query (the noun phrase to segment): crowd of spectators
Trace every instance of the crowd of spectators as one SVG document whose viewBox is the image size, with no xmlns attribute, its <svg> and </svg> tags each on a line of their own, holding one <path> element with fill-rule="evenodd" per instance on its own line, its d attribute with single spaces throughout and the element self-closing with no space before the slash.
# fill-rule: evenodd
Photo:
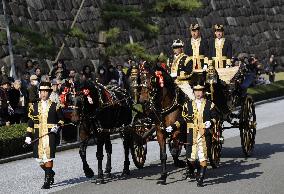
<svg viewBox="0 0 284 194">
<path fill-rule="evenodd" d="M 41 81 L 48 81 L 52 83 L 53 91 L 50 97 L 51 101 L 59 102 L 59 95 L 64 89 L 65 84 L 73 84 L 74 88 L 78 87 L 80 81 L 87 80 L 96 81 L 104 85 L 110 84 L 116 84 L 123 88 L 127 88 L 127 79 L 125 73 L 124 65 L 115 65 L 117 66 L 109 65 L 101 65 L 96 69 L 88 65 L 83 66 L 81 71 L 77 71 L 74 69 L 68 69 L 62 60 L 53 65 L 53 69 L 48 73 L 43 72 L 38 62 L 30 60 L 27 60 L 25 67 L 25 71 L 20 79 L 14 79 L 10 77 L 3 71 L 0 75 L 0 126 L 8 125 L 27 122 L 29 104 L 39 100 L 38 87 Z"/>
</svg>

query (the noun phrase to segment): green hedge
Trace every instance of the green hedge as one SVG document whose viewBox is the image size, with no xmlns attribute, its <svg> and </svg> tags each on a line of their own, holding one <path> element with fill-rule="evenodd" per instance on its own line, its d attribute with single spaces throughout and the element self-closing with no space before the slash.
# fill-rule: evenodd
<svg viewBox="0 0 284 194">
<path fill-rule="evenodd" d="M 21 147 L 24 143 L 26 131 L 27 124 L 15 124 L 17 125 L 8 126 L 10 127 L 6 126 L 0 128 L 0 159 L 15 155 L 26 153 L 31 151 L 32 149 L 31 147 L 25 148 Z"/>
<path fill-rule="evenodd" d="M 255 101 L 259 101 L 268 99 L 281 96 L 284 96 L 284 80 L 281 80 L 268 85 L 262 85 L 251 88 L 248 89 L 248 93 L 252 95 L 254 100 Z"/>
</svg>

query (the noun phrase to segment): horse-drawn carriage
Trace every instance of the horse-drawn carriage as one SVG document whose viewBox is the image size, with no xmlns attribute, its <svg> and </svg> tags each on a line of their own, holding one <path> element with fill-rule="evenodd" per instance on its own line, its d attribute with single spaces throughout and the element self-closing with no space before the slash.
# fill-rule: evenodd
<svg viewBox="0 0 284 194">
<path fill-rule="evenodd" d="M 244 69 L 237 67 L 215 69 L 212 65 L 206 70 L 199 70 L 193 71 L 189 77 L 190 83 L 197 79 L 205 81 L 205 86 L 206 98 L 214 102 L 217 108 L 218 116 L 217 121 L 212 128 L 212 142 L 208 154 L 211 166 L 215 169 L 218 165 L 220 160 L 222 147 L 224 140 L 222 133 L 225 129 L 235 128 L 239 128 L 241 141 L 242 149 L 246 157 L 252 154 L 255 142 L 256 128 L 256 118 L 254 102 L 251 96 L 246 91 L 242 84 L 245 79 L 246 73 Z M 170 105 L 159 109 L 154 101 L 155 92 L 158 93 L 157 88 L 149 86 L 155 84 L 157 87 L 166 88 L 168 83 L 163 83 L 166 75 L 161 73 L 159 69 L 155 69 L 153 73 L 145 72 L 141 67 L 133 70 L 132 79 L 134 97 L 136 101 L 139 101 L 137 93 L 139 87 L 151 89 L 150 90 L 148 99 L 150 107 L 155 114 L 160 114 L 160 123 L 159 121 L 160 127 L 165 128 L 167 124 L 167 121 L 163 122 L 163 117 L 164 117 L 178 106 L 178 91 L 174 92 L 175 94 L 172 99 Z M 143 143 L 135 148 L 140 151 L 134 156 L 141 159 L 140 168 L 144 164 L 147 152 L 145 151 L 147 140 L 147 136 L 154 131 L 149 128 L 141 128 L 140 133 L 144 139 L 139 142 Z M 168 135 L 169 141 L 168 140 L 170 151 L 179 144 L 174 142 L 179 140 L 173 135 Z M 152 75 L 149 79 L 152 83 L 147 83 L 147 73 Z M 135 71 L 141 71 L 138 73 Z M 157 95 L 163 95 L 161 93 Z M 180 154 L 180 152 L 174 154 Z"/>
<path fill-rule="evenodd" d="M 131 152 L 133 161 L 137 168 L 142 168 L 145 162 L 147 153 L 147 142 L 153 138 L 153 133 L 156 132 L 156 136 L 160 147 L 160 155 L 162 171 L 159 181 L 160 184 L 165 184 L 167 176 L 166 167 L 166 144 L 169 143 L 170 150 L 176 165 L 178 165 L 181 145 L 179 140 L 180 132 L 176 131 L 170 134 L 165 131 L 166 127 L 174 123 L 181 114 L 181 108 L 184 98 L 184 96 L 168 73 L 161 66 L 155 65 L 146 67 L 138 65 L 132 68 L 130 79 L 130 95 L 127 91 L 118 88 L 114 86 L 106 87 L 96 83 L 91 83 L 83 86 L 80 92 L 76 94 L 75 107 L 75 114 L 72 115 L 72 120 L 76 120 L 80 129 L 80 138 L 82 141 L 80 149 L 80 155 L 82 159 L 84 171 L 87 177 L 92 177 L 94 173 L 90 168 L 86 160 L 86 149 L 88 144 L 88 140 L 95 135 L 98 140 L 98 148 L 97 155 L 98 163 L 99 183 L 103 181 L 102 171 L 103 145 L 105 144 L 108 156 L 106 168 L 106 172 L 109 173 L 111 168 L 110 163 L 111 145 L 109 137 L 110 133 L 120 133 L 123 135 L 125 154 L 124 168 L 123 173 L 129 174 L 129 149 Z M 236 128 L 240 128 L 241 145 L 246 156 L 249 156 L 253 151 L 256 129 L 256 119 L 253 99 L 246 92 L 242 85 L 245 75 L 242 70 L 236 67 L 225 69 L 214 69 L 211 65 L 207 71 L 194 71 L 191 76 L 192 79 L 204 79 L 206 86 L 206 96 L 216 104 L 219 115 L 216 123 L 212 129 L 212 143 L 209 150 L 208 155 L 212 167 L 217 167 L 219 163 L 221 154 L 222 146 L 224 140 L 222 135 L 223 129 Z M 229 122 L 230 126 L 224 126 L 225 121 Z"/>
</svg>

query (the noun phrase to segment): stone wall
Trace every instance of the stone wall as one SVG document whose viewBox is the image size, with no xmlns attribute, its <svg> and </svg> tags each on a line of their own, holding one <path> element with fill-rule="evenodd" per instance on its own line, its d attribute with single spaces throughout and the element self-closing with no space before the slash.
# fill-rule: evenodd
<svg viewBox="0 0 284 194">
<path fill-rule="evenodd" d="M 213 37 L 213 33 L 212 26 L 217 23 L 224 24 L 226 37 L 230 38 L 233 43 L 234 54 L 236 55 L 241 52 L 246 52 L 255 54 L 261 58 L 266 58 L 273 52 L 284 65 L 284 0 L 202 0 L 203 4 L 202 8 L 195 10 L 190 13 L 177 13 L 171 12 L 157 19 L 161 29 L 159 36 L 154 40 L 144 43 L 142 34 L 138 32 L 132 34 L 134 42 L 143 42 L 150 52 L 157 53 L 162 51 L 166 53 L 170 52 L 169 48 L 173 39 L 180 38 L 185 40 L 189 38 L 188 29 L 189 25 L 193 22 L 198 22 L 202 27 L 202 36 L 208 39 Z M 12 25 L 24 26 L 35 31 L 47 32 L 54 28 L 62 30 L 69 28 L 76 13 L 79 8 L 81 0 L 6 0 L 8 14 Z M 87 64 L 92 65 L 97 64 L 100 57 L 101 50 L 98 45 L 92 41 L 83 41 L 76 38 L 69 38 L 66 42 L 66 46 L 61 56 L 69 66 L 79 68 L 83 65 Z M 77 27 L 87 34 L 90 40 L 99 40 L 99 28 L 101 21 L 99 7 L 100 1 L 86 0 L 81 13 L 76 24 Z M 2 63 L 8 63 L 7 57 L 8 53 L 7 45 L 0 45 L 0 56 Z M 53 38 L 55 45 L 59 48 L 63 40 L 63 36 L 57 36 Z M 140 5 L 138 0 L 121 0 L 121 4 L 127 5 L 132 4 Z M 21 53 L 16 53 L 18 59 L 22 57 Z M 16 65 L 20 65 L 20 60 L 16 60 Z"/>
</svg>

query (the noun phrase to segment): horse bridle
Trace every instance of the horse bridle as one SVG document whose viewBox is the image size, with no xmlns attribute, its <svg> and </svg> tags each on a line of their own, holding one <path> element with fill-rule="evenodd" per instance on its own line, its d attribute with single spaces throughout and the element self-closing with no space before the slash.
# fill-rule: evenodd
<svg viewBox="0 0 284 194">
<path fill-rule="evenodd" d="M 160 114 L 165 115 L 171 112 L 176 109 L 176 108 L 179 104 L 178 103 L 178 90 L 179 89 L 175 88 L 175 93 L 173 102 L 170 106 L 166 108 L 162 108 L 161 110 L 156 109 L 155 103 L 155 99 L 156 99 L 158 93 L 157 92 L 159 86 L 153 86 L 154 82 L 152 81 L 155 80 L 155 84 L 158 85 L 156 79 L 157 81 L 157 79 L 156 75 L 152 75 L 150 74 L 150 72 L 145 69 L 143 65 L 140 65 L 138 71 L 135 71 L 135 74 L 133 75 L 134 81 L 132 87 L 140 88 L 141 92 L 144 89 L 149 96 L 149 101 L 148 103 L 152 110 L 153 109 L 156 113 Z M 138 83 L 138 76 L 140 79 L 141 83 Z M 148 75 L 151 75 L 150 78 Z"/>
</svg>

